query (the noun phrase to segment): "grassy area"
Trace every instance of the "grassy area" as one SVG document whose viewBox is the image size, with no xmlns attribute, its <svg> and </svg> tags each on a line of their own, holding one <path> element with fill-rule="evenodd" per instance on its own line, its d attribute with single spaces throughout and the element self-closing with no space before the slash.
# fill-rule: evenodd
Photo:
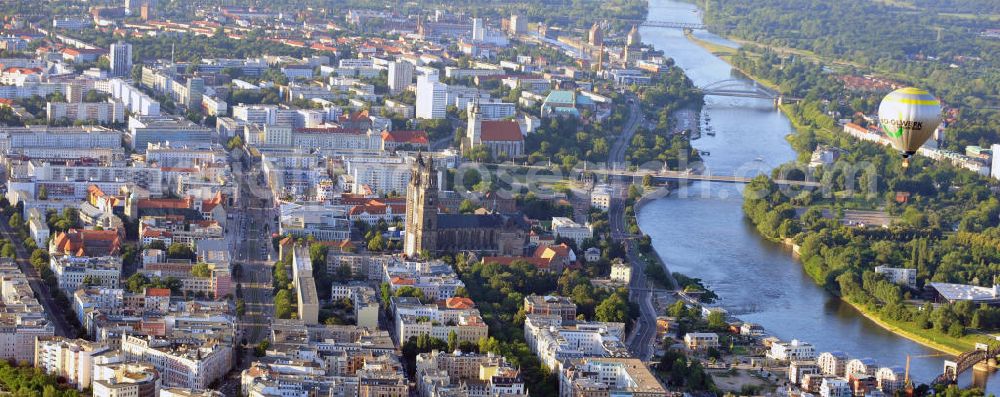
<svg viewBox="0 0 1000 397">
<path fill-rule="evenodd" d="M 913 10 L 917 8 L 912 4 L 906 1 L 900 0 L 876 0 L 879 2 L 889 6 L 892 6 L 901 8 Z"/>
<path fill-rule="evenodd" d="M 940 13 L 939 16 L 956 18 L 963 19 L 978 19 L 983 18 L 987 19 L 991 21 L 1000 21 L 1000 14 L 982 14 L 960 13 Z"/>
<path fill-rule="evenodd" d="M 694 36 L 691 31 L 685 31 L 685 37 L 719 57 L 728 62 L 730 61 L 732 57 L 736 54 L 738 49 L 700 39 Z"/>
<path fill-rule="evenodd" d="M 933 349 L 952 355 L 958 355 L 966 351 L 973 350 L 976 343 L 985 343 L 990 341 L 989 336 L 978 334 L 967 334 L 959 338 L 953 337 L 933 329 L 923 329 L 913 322 L 904 322 L 884 318 L 879 314 L 847 300 L 843 300 L 856 309 L 863 315 L 885 329 L 896 334 Z"/>
</svg>

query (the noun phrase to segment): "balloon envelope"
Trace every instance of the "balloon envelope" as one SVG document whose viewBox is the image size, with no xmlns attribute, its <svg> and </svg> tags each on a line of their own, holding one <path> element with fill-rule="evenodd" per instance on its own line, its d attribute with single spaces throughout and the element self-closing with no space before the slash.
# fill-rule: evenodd
<svg viewBox="0 0 1000 397">
<path fill-rule="evenodd" d="M 879 107 L 879 124 L 895 148 L 903 152 L 905 157 L 914 154 L 934 132 L 941 122 L 940 116 L 942 109 L 940 101 L 927 91 L 919 88 L 907 87 L 890 92 L 882 101 Z"/>
</svg>

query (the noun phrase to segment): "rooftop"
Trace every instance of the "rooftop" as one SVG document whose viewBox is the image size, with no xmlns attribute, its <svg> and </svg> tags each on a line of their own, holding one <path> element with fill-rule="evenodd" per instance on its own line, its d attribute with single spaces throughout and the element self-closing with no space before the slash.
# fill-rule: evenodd
<svg viewBox="0 0 1000 397">
<path fill-rule="evenodd" d="M 943 297 L 948 300 L 990 301 L 1000 298 L 1000 286 L 995 286 L 991 288 L 970 285 L 946 283 L 930 283 L 929 285 L 933 288 Z"/>
<path fill-rule="evenodd" d="M 484 141 L 523 141 L 524 138 L 522 134 L 518 122 L 507 120 L 500 120 L 498 121 L 481 121 L 481 139 Z"/>
</svg>

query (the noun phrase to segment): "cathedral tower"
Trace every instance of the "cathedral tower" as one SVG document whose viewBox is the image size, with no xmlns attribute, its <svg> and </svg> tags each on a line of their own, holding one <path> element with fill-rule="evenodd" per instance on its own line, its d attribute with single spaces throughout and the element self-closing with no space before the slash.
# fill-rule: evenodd
<svg viewBox="0 0 1000 397">
<path fill-rule="evenodd" d="M 405 239 L 404 253 L 408 256 L 415 257 L 425 250 L 432 252 L 436 251 L 437 245 L 438 186 L 437 176 L 433 167 L 433 160 L 429 156 L 425 159 L 421 152 L 415 161 L 408 186 L 406 200 Z"/>
</svg>

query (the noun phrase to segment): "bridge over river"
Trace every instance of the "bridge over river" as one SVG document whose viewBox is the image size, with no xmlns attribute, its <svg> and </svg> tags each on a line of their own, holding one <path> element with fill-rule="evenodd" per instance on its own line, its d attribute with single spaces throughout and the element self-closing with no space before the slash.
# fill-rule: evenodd
<svg viewBox="0 0 1000 397">
<path fill-rule="evenodd" d="M 750 183 L 755 176 L 716 175 L 708 174 L 702 174 L 686 171 L 658 170 L 647 170 L 641 169 L 633 171 L 619 169 L 601 168 L 585 169 L 576 171 L 588 172 L 597 175 L 626 177 L 634 179 L 639 179 L 649 176 L 654 182 L 689 181 L 699 181 L 744 184 Z M 778 179 L 772 181 L 778 185 L 817 187 L 822 186 L 820 182 Z M 554 167 L 526 165 L 505 164 L 498 167 L 514 170 L 523 169 L 558 172 Z"/>
<path fill-rule="evenodd" d="M 977 343 L 974 350 L 963 353 L 956 357 L 954 361 L 950 360 L 945 360 L 943 373 L 933 380 L 933 384 L 947 384 L 956 383 L 959 375 L 971 368 L 975 368 L 977 364 L 985 363 L 991 368 L 997 368 L 997 356 L 1000 355 L 1000 346 L 992 346 L 982 343 Z M 981 377 L 973 376 L 973 385 L 980 387 L 985 386 L 985 377 Z M 976 382 L 982 382 L 982 385 L 977 385 Z"/>
</svg>

